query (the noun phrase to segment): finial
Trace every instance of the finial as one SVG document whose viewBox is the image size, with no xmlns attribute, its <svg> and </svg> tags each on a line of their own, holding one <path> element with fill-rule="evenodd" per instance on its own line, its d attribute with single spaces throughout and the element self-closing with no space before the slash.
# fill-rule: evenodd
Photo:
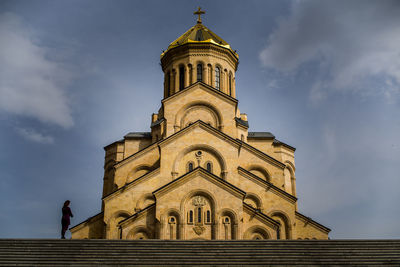
<svg viewBox="0 0 400 267">
<path fill-rule="evenodd" d="M 202 23 L 201 19 L 201 15 L 206 13 L 204 12 L 206 11 L 201 10 L 201 7 L 198 7 L 198 10 L 192 14 L 197 15 L 198 15 L 198 18 L 197 23 L 201 24 Z"/>
</svg>

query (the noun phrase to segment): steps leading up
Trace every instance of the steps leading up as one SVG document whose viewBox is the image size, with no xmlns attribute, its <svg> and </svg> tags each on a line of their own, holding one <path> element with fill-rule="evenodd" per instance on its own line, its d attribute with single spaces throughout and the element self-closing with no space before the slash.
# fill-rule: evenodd
<svg viewBox="0 0 400 267">
<path fill-rule="evenodd" d="M 110 266 L 149 265 L 173 265 L 177 266 L 188 265 L 251 265 L 274 266 L 337 266 L 350 265 L 369 266 L 373 265 L 380 266 L 400 266 L 400 240 L 290 240 L 286 241 L 280 240 L 263 241 L 259 240 L 249 241 L 194 241 L 134 240 L 67 240 L 45 239 L 0 239 L 0 266 Z"/>
</svg>

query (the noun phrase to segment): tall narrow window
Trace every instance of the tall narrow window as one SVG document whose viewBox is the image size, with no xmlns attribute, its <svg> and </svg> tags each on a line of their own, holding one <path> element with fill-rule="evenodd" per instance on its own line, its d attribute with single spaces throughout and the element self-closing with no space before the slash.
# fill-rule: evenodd
<svg viewBox="0 0 400 267">
<path fill-rule="evenodd" d="M 203 76 L 202 78 L 203 74 L 202 76 L 203 70 L 203 66 L 202 64 L 198 64 L 197 67 L 197 81 L 203 81 Z"/>
<path fill-rule="evenodd" d="M 229 95 L 232 96 L 232 75 L 230 72 L 229 77 Z"/>
<path fill-rule="evenodd" d="M 182 90 L 184 87 L 184 83 L 185 77 L 184 72 L 185 70 L 183 66 L 182 65 L 179 69 L 179 90 Z"/>
<path fill-rule="evenodd" d="M 171 96 L 170 95 L 170 74 L 169 71 L 166 75 L 166 83 L 167 97 Z"/>
<path fill-rule="evenodd" d="M 220 90 L 220 68 L 218 67 L 216 67 L 215 72 L 215 88 L 218 90 Z"/>
<path fill-rule="evenodd" d="M 211 223 L 211 215 L 209 210 L 207 210 L 206 215 L 206 221 L 207 223 Z"/>
<path fill-rule="evenodd" d="M 188 221 L 189 223 L 193 223 L 193 212 L 191 209 L 189 212 L 189 217 Z"/>
<path fill-rule="evenodd" d="M 188 164 L 188 170 L 189 172 L 193 171 L 193 164 L 194 163 L 190 162 Z"/>
<path fill-rule="evenodd" d="M 207 171 L 211 173 L 212 171 L 212 163 L 210 162 L 209 161 L 206 165 L 206 167 Z"/>
<path fill-rule="evenodd" d="M 197 223 L 201 223 L 202 221 L 202 210 L 200 206 L 197 210 L 198 211 L 197 222 Z"/>
</svg>

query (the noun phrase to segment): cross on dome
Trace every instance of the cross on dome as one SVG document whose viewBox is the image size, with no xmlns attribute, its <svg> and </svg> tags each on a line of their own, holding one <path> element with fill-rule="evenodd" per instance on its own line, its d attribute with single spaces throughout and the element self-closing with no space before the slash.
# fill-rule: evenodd
<svg viewBox="0 0 400 267">
<path fill-rule="evenodd" d="M 201 10 L 201 7 L 198 7 L 198 10 L 192 14 L 197 15 L 198 15 L 198 18 L 197 23 L 201 23 L 200 24 L 202 23 L 201 19 L 201 15 L 206 13 L 205 12 L 204 10 Z"/>
</svg>

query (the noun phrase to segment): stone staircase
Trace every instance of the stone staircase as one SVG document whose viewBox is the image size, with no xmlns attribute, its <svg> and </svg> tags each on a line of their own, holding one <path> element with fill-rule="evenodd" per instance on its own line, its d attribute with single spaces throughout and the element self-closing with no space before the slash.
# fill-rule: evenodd
<svg viewBox="0 0 400 267">
<path fill-rule="evenodd" d="M 336 266 L 351 265 L 370 266 L 375 265 L 400 266 L 400 240 L 320 240 L 260 241 L 256 240 L 252 241 L 195 241 L 131 240 L 69 240 L 35 239 L 0 239 L 0 266 L 108 266 L 151 265 L 155 266 L 172 265 L 178 266 L 187 265 L 251 265 L 274 266 Z"/>
</svg>

